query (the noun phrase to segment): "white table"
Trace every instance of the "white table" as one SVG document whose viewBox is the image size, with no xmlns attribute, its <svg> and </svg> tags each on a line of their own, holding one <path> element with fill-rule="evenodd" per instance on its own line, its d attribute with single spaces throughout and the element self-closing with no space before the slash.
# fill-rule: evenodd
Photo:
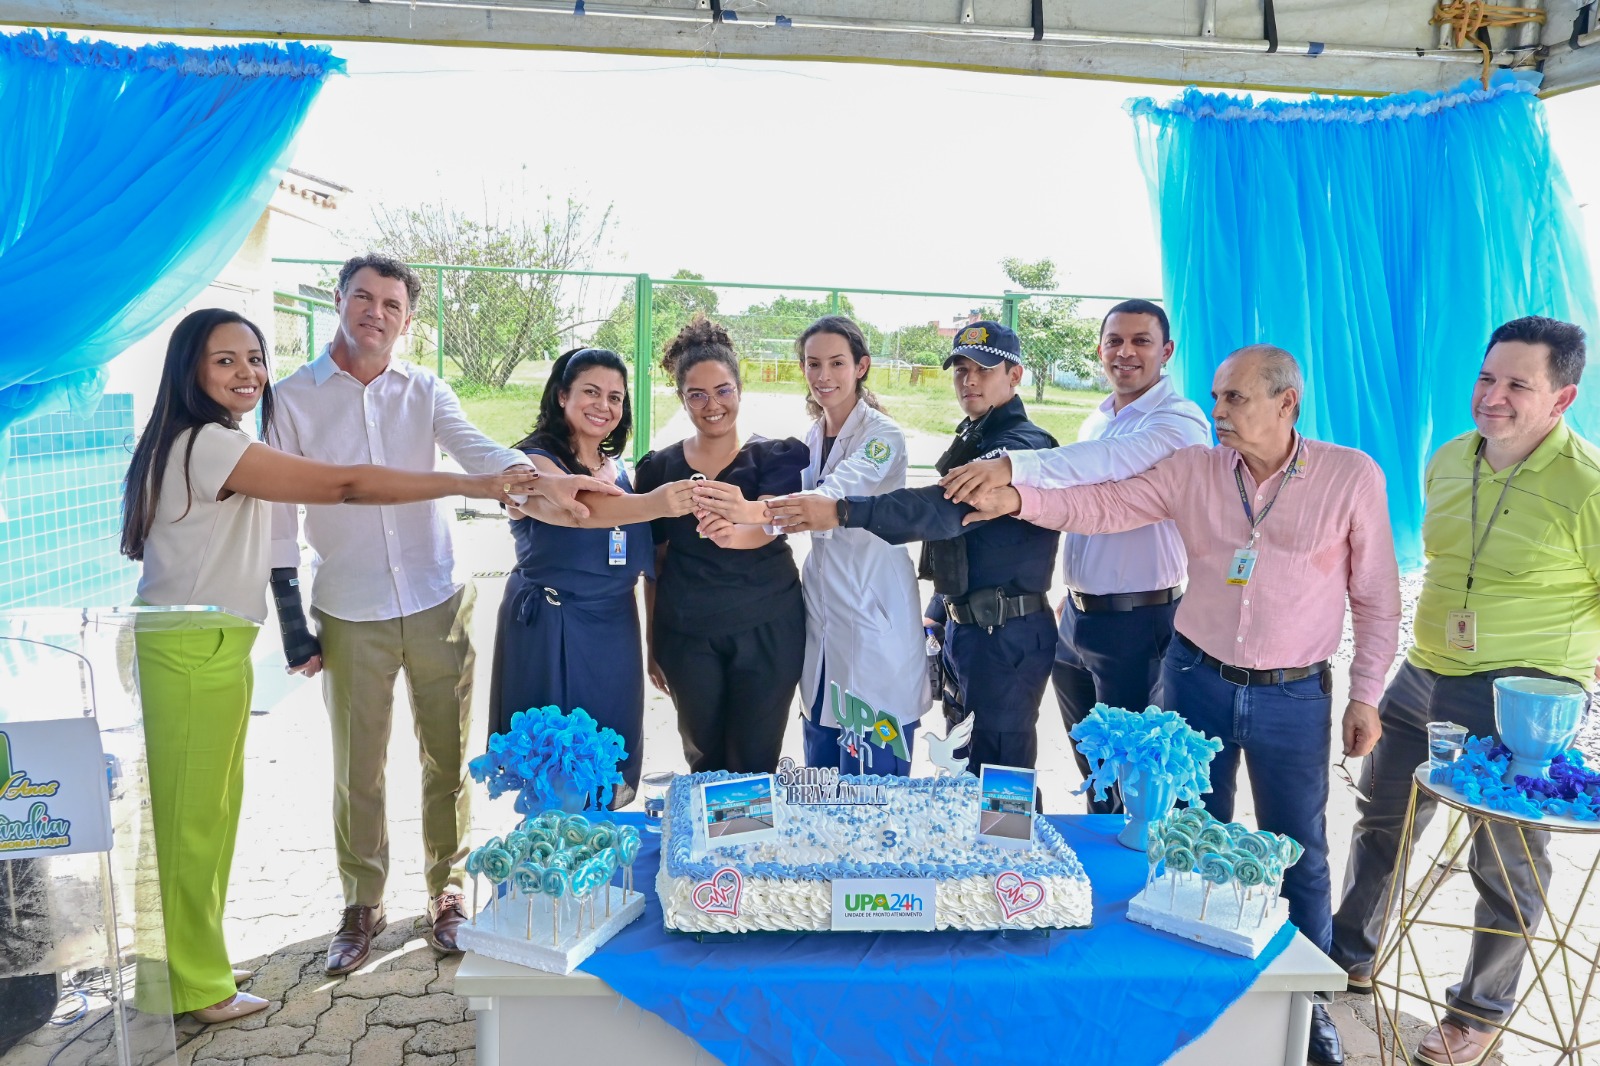
<svg viewBox="0 0 1600 1066">
<path fill-rule="evenodd" d="M 676 1028 L 618 995 L 601 979 L 580 971 L 565 975 L 550 974 L 466 952 L 456 975 L 455 990 L 476 1013 L 478 1036 L 477 1062 L 482 1066 L 510 1066 L 530 1060 L 531 1049 L 538 1048 L 541 1062 L 570 1055 L 575 1062 L 612 1063 L 640 1062 L 658 1066 L 711 1066 L 720 1062 Z M 1297 932 L 1289 947 L 1265 969 L 1253 986 L 1202 1036 L 1169 1061 L 1186 1066 L 1305 1066 L 1313 992 L 1345 990 L 1345 973 Z"/>
</svg>

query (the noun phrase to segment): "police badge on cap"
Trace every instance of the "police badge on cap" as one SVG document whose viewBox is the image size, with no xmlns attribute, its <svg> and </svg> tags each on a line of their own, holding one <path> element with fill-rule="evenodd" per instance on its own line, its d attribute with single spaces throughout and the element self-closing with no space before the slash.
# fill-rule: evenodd
<svg viewBox="0 0 1600 1066">
<path fill-rule="evenodd" d="M 955 337 L 952 351 L 942 365 L 947 369 L 959 358 L 966 357 L 986 368 L 998 366 L 1002 362 L 1021 363 L 1020 341 L 1014 331 L 996 322 L 990 321 L 978 321 L 963 327 Z"/>
</svg>

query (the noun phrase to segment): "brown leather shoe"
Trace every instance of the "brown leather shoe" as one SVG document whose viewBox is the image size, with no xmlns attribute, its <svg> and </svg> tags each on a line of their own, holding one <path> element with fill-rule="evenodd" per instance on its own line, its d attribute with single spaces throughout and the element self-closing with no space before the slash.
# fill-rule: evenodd
<svg viewBox="0 0 1600 1066">
<path fill-rule="evenodd" d="M 1487 1057 L 1501 1034 L 1495 1030 L 1480 1030 L 1469 1027 L 1451 1018 L 1447 1018 L 1423 1038 L 1415 1054 L 1416 1060 L 1429 1066 L 1477 1066 Z"/>
<path fill-rule="evenodd" d="M 328 948 L 325 969 L 329 975 L 342 975 L 357 969 L 365 962 L 370 952 L 373 938 L 384 930 L 387 924 L 381 904 L 376 907 L 353 905 L 345 907 L 340 928 L 331 940 Z"/>
<path fill-rule="evenodd" d="M 463 949 L 458 946 L 456 938 L 458 928 L 467 920 L 464 895 L 449 885 L 430 905 L 431 928 L 427 936 L 428 943 L 436 950 L 448 954 L 461 953 Z"/>
</svg>

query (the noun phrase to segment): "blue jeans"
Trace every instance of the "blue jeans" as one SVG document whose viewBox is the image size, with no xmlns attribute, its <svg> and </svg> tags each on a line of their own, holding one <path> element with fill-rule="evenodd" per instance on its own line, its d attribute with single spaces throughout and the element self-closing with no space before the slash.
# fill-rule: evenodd
<svg viewBox="0 0 1600 1066">
<path fill-rule="evenodd" d="M 1301 859 L 1285 874 L 1282 894 L 1289 904 L 1290 918 L 1305 936 L 1326 954 L 1332 948 L 1331 889 L 1325 817 L 1329 788 L 1332 698 L 1323 689 L 1322 675 L 1278 685 L 1235 686 L 1180 640 L 1172 640 L 1163 661 L 1162 686 L 1167 709 L 1177 712 L 1195 729 L 1225 743 L 1211 765 L 1212 791 L 1201 799 L 1208 811 L 1221 821 L 1232 821 L 1238 768 L 1241 752 L 1249 775 L 1259 828 L 1293 837 L 1305 848 Z"/>
</svg>

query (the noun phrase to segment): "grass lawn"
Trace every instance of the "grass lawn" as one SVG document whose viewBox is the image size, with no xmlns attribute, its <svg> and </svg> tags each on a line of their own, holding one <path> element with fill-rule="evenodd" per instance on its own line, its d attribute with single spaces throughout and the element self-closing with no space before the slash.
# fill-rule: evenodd
<svg viewBox="0 0 1600 1066">
<path fill-rule="evenodd" d="M 510 384 L 502 390 L 475 389 L 457 385 L 467 417 L 491 438 L 508 445 L 520 440 L 532 426 L 549 368 L 548 362 L 519 365 Z M 903 426 L 942 436 L 951 435 L 962 416 L 947 378 L 943 375 L 911 385 L 902 378 L 881 381 L 875 372 L 872 382 L 889 415 Z M 1043 403 L 1034 402 L 1031 386 L 1023 389 L 1024 402 L 1032 420 L 1065 444 L 1077 439 L 1078 428 L 1086 416 L 1105 398 L 1103 393 L 1047 387 Z M 671 419 L 679 407 L 675 392 L 658 377 L 653 390 L 652 427 L 659 427 Z M 803 396 L 806 390 L 802 381 L 760 380 L 758 374 L 746 373 L 747 391 Z"/>
</svg>

